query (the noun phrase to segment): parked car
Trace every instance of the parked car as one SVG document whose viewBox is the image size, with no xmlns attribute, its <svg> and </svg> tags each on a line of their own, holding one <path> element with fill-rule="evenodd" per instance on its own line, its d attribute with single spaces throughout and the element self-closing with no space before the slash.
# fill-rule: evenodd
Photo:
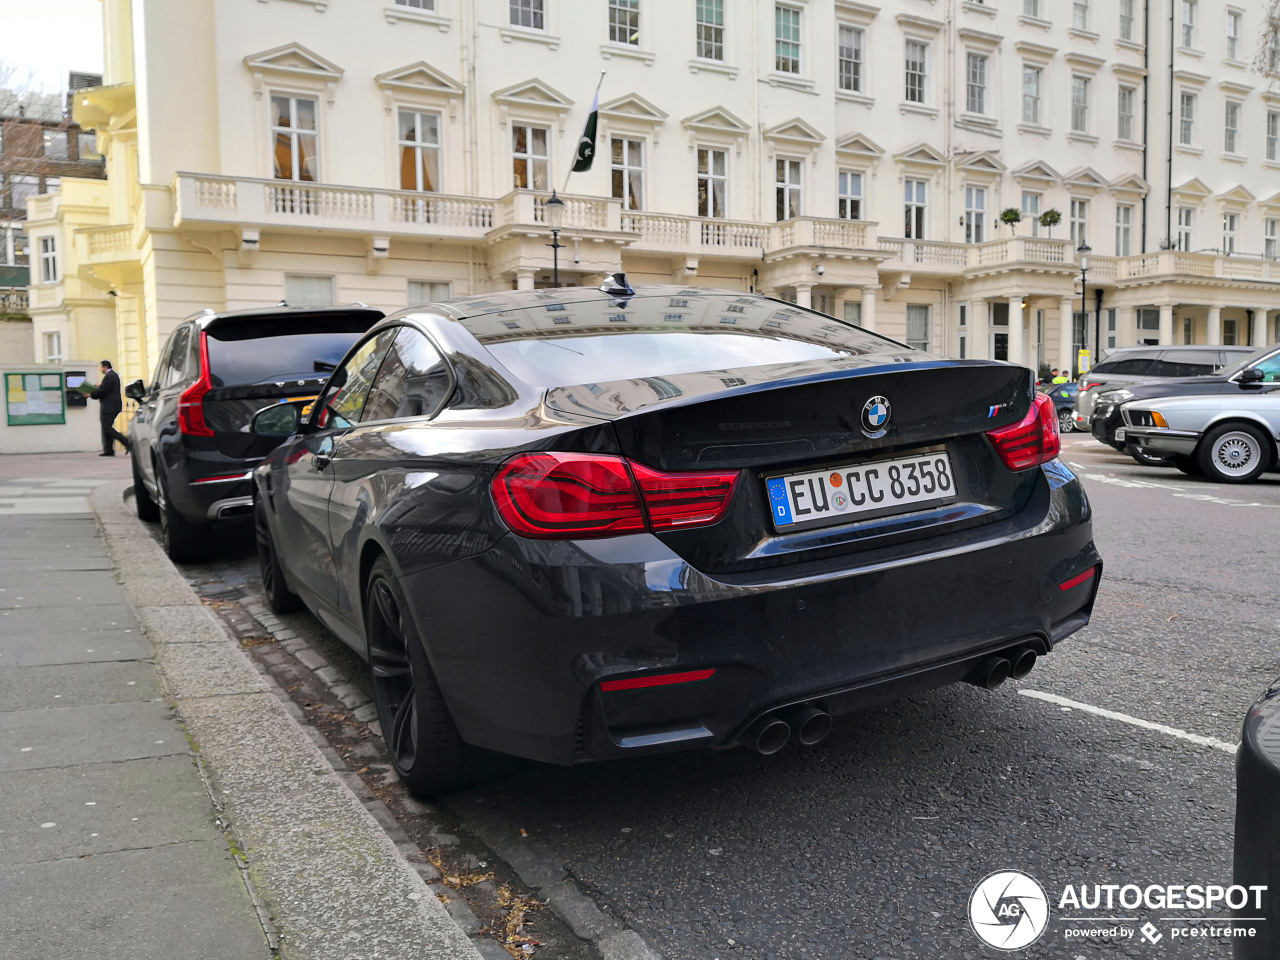
<svg viewBox="0 0 1280 960">
<path fill-rule="evenodd" d="M 1263 384 L 1280 381 L 1280 346 L 1272 345 L 1249 353 L 1230 367 L 1216 374 L 1205 376 L 1166 378 L 1113 389 L 1095 387 L 1090 428 L 1095 438 L 1119 450 L 1134 454 L 1134 445 L 1130 443 L 1120 412 L 1122 404 L 1135 399 L 1154 399 L 1169 396 L 1184 396 L 1218 394 L 1231 396 L 1260 391 Z M 1153 452 L 1139 449 L 1135 457 L 1140 463 L 1154 465 L 1153 458 L 1161 465 L 1168 463 L 1167 458 L 1160 458 Z M 1257 369 L 1264 373 L 1261 380 L 1243 378 L 1244 370 Z"/>
<path fill-rule="evenodd" d="M 1089 430 L 1093 416 L 1093 403 L 1101 392 L 1137 383 L 1164 378 L 1190 378 L 1214 374 L 1248 357 L 1254 351 L 1248 346 L 1223 346 L 1172 345 L 1168 346 L 1142 346 L 1117 348 L 1108 352 L 1104 360 L 1078 377 L 1077 426 Z"/>
<path fill-rule="evenodd" d="M 385 314 L 363 306 L 310 308 L 282 307 L 219 313 L 208 310 L 187 319 L 174 330 L 164 345 L 150 386 L 138 379 L 126 387 L 125 394 L 139 403 L 129 429 L 136 510 L 140 519 L 160 522 L 163 543 L 171 559 L 182 563 L 201 559 L 207 551 L 210 523 L 252 516 L 251 470 L 278 441 L 249 433 L 249 420 L 262 407 L 296 398 L 313 399 L 354 341 Z"/>
<path fill-rule="evenodd" d="M 259 412 L 252 429 L 272 441 L 291 435 L 254 470 L 257 537 L 266 596 L 277 611 L 303 603 L 371 665 L 376 708 L 396 770 L 418 794 L 447 790 L 460 782 L 476 747 L 558 764 L 743 744 L 763 753 L 822 739 L 836 714 L 964 678 L 988 688 L 1027 669 L 1090 619 L 1101 569 L 1083 487 L 1061 461 L 1053 404 L 1034 392 L 1031 371 L 1007 363 L 943 360 L 817 312 L 760 296 L 663 286 L 630 288 L 619 274 L 599 289 L 488 294 L 390 316 L 354 346 L 307 416 L 298 402 Z"/>
<path fill-rule="evenodd" d="M 1045 384 L 1038 387 L 1041 393 L 1050 397 L 1054 404 L 1060 433 L 1070 433 L 1076 429 L 1074 418 L 1074 409 L 1079 386 L 1075 381 L 1059 384 Z"/>
<path fill-rule="evenodd" d="M 1265 918 L 1262 922 L 1238 923 L 1256 928 L 1257 936 L 1233 937 L 1233 957 L 1237 960 L 1270 960 L 1280 953 L 1280 930 L 1275 922 L 1280 919 L 1280 804 L 1276 803 L 1280 795 L 1280 680 L 1276 680 L 1254 703 L 1246 715 L 1236 762 L 1236 800 L 1233 883 L 1258 892 L 1262 900 L 1252 901 L 1234 912 L 1237 917 Z"/>
<path fill-rule="evenodd" d="M 1280 433 L 1280 385 L 1263 386 L 1261 393 L 1204 395 L 1129 401 L 1120 408 L 1130 440 L 1154 452 L 1171 458 L 1176 466 L 1188 473 L 1200 473 L 1220 482 L 1241 483 L 1256 480 L 1264 471 L 1276 468 Z M 1245 372 L 1246 382 L 1255 379 L 1261 385 L 1261 371 L 1252 368 Z"/>
</svg>

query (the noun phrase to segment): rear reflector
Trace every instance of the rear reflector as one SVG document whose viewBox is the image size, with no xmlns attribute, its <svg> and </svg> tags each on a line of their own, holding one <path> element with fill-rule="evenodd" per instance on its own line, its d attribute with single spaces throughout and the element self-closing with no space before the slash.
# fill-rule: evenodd
<svg viewBox="0 0 1280 960">
<path fill-rule="evenodd" d="M 1060 584 L 1059 589 L 1062 591 L 1067 591 L 1090 580 L 1096 574 L 1096 566 L 1091 568 L 1067 581 Z"/>
<path fill-rule="evenodd" d="M 252 471 L 246 471 L 246 472 L 229 475 L 221 475 L 198 478 L 189 481 L 193 484 L 199 484 L 218 483 L 249 480 L 252 476 Z"/>
<path fill-rule="evenodd" d="M 501 466 L 490 485 L 494 502 L 504 522 L 516 533 L 530 538 L 557 539 L 594 538 L 703 525 L 717 522 L 727 509 L 738 476 L 737 472 L 664 473 L 615 455 L 548 452 L 516 455 Z"/>
<path fill-rule="evenodd" d="M 1019 423 L 988 432 L 987 435 L 1000 458 L 1010 470 L 1021 471 L 1049 461 L 1058 455 L 1061 447 L 1056 412 L 1052 399 L 1042 394 L 1037 394 L 1026 416 Z"/>
<path fill-rule="evenodd" d="M 615 680 L 608 680 L 601 682 L 600 687 L 603 692 L 636 689 L 685 683 L 708 679 L 715 673 L 715 668 L 660 675 L 654 675 Z"/>
</svg>

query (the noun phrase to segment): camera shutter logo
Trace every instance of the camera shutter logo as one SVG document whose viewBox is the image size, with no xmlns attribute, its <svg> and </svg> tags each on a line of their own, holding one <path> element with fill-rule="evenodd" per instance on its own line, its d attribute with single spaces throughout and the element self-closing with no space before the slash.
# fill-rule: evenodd
<svg viewBox="0 0 1280 960">
<path fill-rule="evenodd" d="M 986 944 L 999 950 L 1012 951 L 1024 949 L 1038 940 L 1047 928 L 1049 913 L 1048 898 L 1040 884 L 1031 877 L 1018 871 L 1008 870 L 992 873 L 980 882 L 974 890 L 969 901 L 969 919 L 975 934 Z"/>
<path fill-rule="evenodd" d="M 864 433 L 869 437 L 875 439 L 884 435 L 887 431 L 889 421 L 891 414 L 891 405 L 885 396 L 876 395 L 867 400 L 861 412 L 861 425 Z"/>
</svg>

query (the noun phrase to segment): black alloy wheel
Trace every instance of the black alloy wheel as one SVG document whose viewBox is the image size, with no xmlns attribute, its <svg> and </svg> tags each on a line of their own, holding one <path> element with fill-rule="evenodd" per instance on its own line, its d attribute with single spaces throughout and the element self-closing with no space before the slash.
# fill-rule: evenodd
<svg viewBox="0 0 1280 960">
<path fill-rule="evenodd" d="M 207 556 L 207 547 L 200 528 L 188 522 L 176 509 L 169 494 L 167 483 L 157 463 L 155 471 L 158 498 L 157 502 L 162 543 L 170 560 L 179 563 L 190 563 L 202 561 Z"/>
<path fill-rule="evenodd" d="M 371 570 L 365 593 L 366 636 L 372 675 L 374 698 L 384 740 L 396 771 L 414 795 L 431 796 L 462 786 L 472 775 L 476 751 L 462 741 L 446 705 L 392 567 L 386 557 L 379 557 Z"/>
<path fill-rule="evenodd" d="M 1074 432 L 1076 428 L 1073 416 L 1070 409 L 1063 408 L 1059 410 L 1057 415 L 1060 434 L 1066 434 Z"/>
<path fill-rule="evenodd" d="M 160 511 L 157 504 L 148 491 L 145 485 L 135 457 L 130 455 L 136 513 L 139 519 L 145 522 L 156 522 L 160 517 Z"/>
<path fill-rule="evenodd" d="M 255 499 L 254 517 L 255 535 L 263 592 L 273 612 L 284 614 L 297 611 L 302 607 L 302 600 L 288 589 L 278 554 L 275 547 L 264 505 L 260 499 Z"/>
<path fill-rule="evenodd" d="M 1125 446 L 1125 450 L 1139 465 L 1151 467 L 1165 467 L 1171 464 L 1170 458 L 1157 455 L 1131 443 Z"/>
</svg>

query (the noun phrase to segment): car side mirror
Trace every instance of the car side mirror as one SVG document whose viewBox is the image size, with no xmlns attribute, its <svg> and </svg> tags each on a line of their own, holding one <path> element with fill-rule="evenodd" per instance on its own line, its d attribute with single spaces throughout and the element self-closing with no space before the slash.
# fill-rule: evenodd
<svg viewBox="0 0 1280 960">
<path fill-rule="evenodd" d="M 1258 368 L 1251 367 L 1242 371 L 1239 378 L 1239 383 L 1246 384 L 1261 383 L 1265 381 L 1266 375 L 1264 371 Z"/>
<path fill-rule="evenodd" d="M 250 421 L 250 432 L 257 436 L 278 439 L 290 436 L 297 432 L 301 423 L 302 415 L 302 408 L 297 403 L 280 403 L 259 410 Z"/>
<path fill-rule="evenodd" d="M 124 392 L 126 397 L 135 401 L 141 401 L 146 394 L 146 389 L 143 380 L 139 379 L 132 382 L 126 386 Z"/>
</svg>

